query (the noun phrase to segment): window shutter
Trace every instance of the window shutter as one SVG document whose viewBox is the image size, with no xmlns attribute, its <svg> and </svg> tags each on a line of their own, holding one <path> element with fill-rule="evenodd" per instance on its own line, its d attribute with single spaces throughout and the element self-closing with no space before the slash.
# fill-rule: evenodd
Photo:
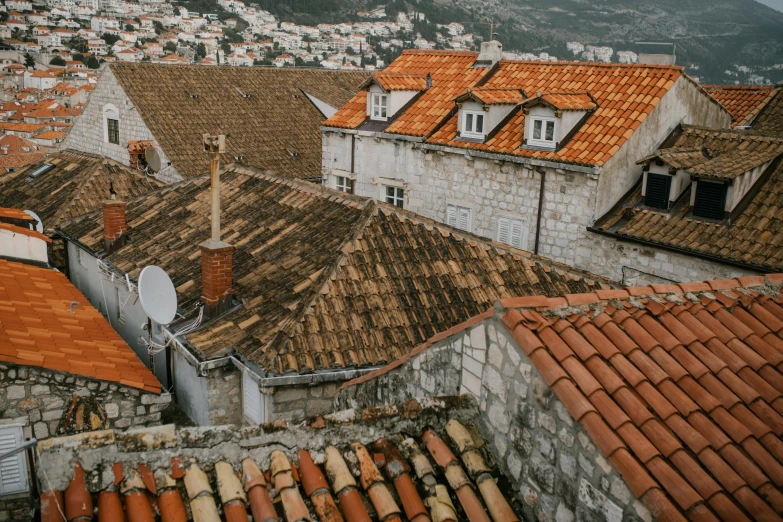
<svg viewBox="0 0 783 522">
<path fill-rule="evenodd" d="M 693 212 L 695 216 L 711 219 L 722 220 L 724 217 L 724 212 L 726 193 L 726 185 L 721 183 L 715 183 L 698 180 L 696 186 L 695 202 Z"/>
<path fill-rule="evenodd" d="M 470 231 L 470 226 L 471 210 L 467 208 L 462 207 L 458 207 L 458 218 L 456 228 L 466 231 Z"/>
<path fill-rule="evenodd" d="M 497 240 L 502 243 L 506 244 L 510 244 L 510 220 L 506 218 L 498 218 L 498 233 Z"/>
<path fill-rule="evenodd" d="M 26 453 L 22 452 L 9 457 L 0 462 L 0 495 L 4 495 L 28 491 L 27 464 Z M 4 426 L 0 428 L 0 454 L 14 449 L 22 445 L 22 426 Z"/>
<path fill-rule="evenodd" d="M 258 382 L 252 377 L 248 371 L 244 371 L 243 376 L 243 406 L 244 414 L 252 423 L 260 424 L 264 421 L 263 416 L 263 400 L 262 395 L 258 387 Z"/>
<path fill-rule="evenodd" d="M 453 205 L 447 205 L 447 215 L 446 217 L 447 225 L 454 227 L 457 227 L 457 207 Z"/>
<path fill-rule="evenodd" d="M 522 243 L 523 243 L 524 230 L 523 223 L 517 220 L 513 220 L 511 224 L 510 242 L 511 246 L 522 249 L 523 247 Z"/>
<path fill-rule="evenodd" d="M 664 209 L 668 209 L 672 176 L 661 174 L 656 174 L 648 172 L 644 204 L 651 207 Z"/>
</svg>

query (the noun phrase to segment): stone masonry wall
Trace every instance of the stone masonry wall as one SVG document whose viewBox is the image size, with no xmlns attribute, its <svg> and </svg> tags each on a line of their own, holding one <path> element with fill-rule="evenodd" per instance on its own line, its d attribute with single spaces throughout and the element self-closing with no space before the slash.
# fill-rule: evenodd
<svg viewBox="0 0 783 522">
<path fill-rule="evenodd" d="M 32 367 L 2 364 L 0 368 L 0 424 L 22 424 L 25 438 L 34 437 L 39 440 L 81 431 L 112 428 L 117 429 L 160 425 L 161 413 L 169 405 L 171 398 L 168 394 L 158 395 L 112 383 L 88 379 L 79 376 Z M 83 405 L 83 413 L 79 415 L 79 408 Z"/>
<path fill-rule="evenodd" d="M 595 274 L 603 276 L 615 281 L 619 281 L 626 285 L 641 285 L 663 282 L 655 278 L 661 278 L 669 281 L 690 282 L 732 278 L 758 274 L 749 270 L 703 259 L 693 256 L 650 246 L 620 240 L 588 231 L 587 236 L 581 240 L 579 250 L 583 250 L 591 262 L 584 269 Z M 629 280 L 627 270 L 624 275 L 623 266 L 639 272 L 635 278 Z"/>
<path fill-rule="evenodd" d="M 127 143 L 132 140 L 151 140 L 161 156 L 161 163 L 164 167 L 169 161 L 165 153 L 112 73 L 108 66 L 103 70 L 95 89 L 90 96 L 81 116 L 75 120 L 74 126 L 61 146 L 62 150 L 68 148 L 105 156 L 126 165 L 130 165 L 130 157 Z M 104 133 L 103 110 L 106 104 L 113 104 L 119 111 L 119 144 L 112 144 L 105 141 Z M 161 181 L 173 183 L 183 179 L 172 166 L 161 170 L 156 176 Z"/>
<path fill-rule="evenodd" d="M 410 398 L 406 393 L 432 395 L 424 383 L 432 382 L 438 364 L 448 360 L 450 379 L 459 381 L 460 391 L 478 397 L 481 416 L 480 433 L 489 444 L 500 469 L 511 481 L 528 520 L 564 522 L 583 521 L 652 521 L 651 513 L 633 495 L 611 463 L 602 456 L 585 431 L 572 417 L 498 319 L 493 317 L 467 330 L 457 333 L 425 350 L 401 365 L 375 378 L 339 391 L 335 398 L 335 409 L 350 407 L 363 408 L 387 404 Z M 432 387 L 436 394 L 441 393 L 441 385 Z M 401 382 L 414 383 L 410 386 L 400 387 Z"/>
<path fill-rule="evenodd" d="M 331 382 L 322 384 L 270 387 L 262 388 L 263 393 L 271 398 L 272 410 L 268 418 L 272 420 L 280 420 L 297 421 L 330 412 L 332 408 L 332 398 L 340 383 Z"/>
<path fill-rule="evenodd" d="M 471 208 L 471 233 L 497 240 L 498 217 L 503 217 L 526 221 L 527 240 L 522 249 L 534 251 L 541 175 L 528 165 L 473 157 L 468 155 L 422 149 L 418 144 L 357 135 L 355 142 L 355 194 L 381 199 L 383 184 L 398 185 L 405 189 L 405 208 L 440 222 L 446 222 L 447 204 Z M 546 171 L 539 251 L 542 256 L 580 268 L 590 260 L 586 253 L 577 251 L 578 242 L 587 234 L 586 227 L 592 224 L 598 180 L 597 174 L 541 167 Z M 323 165 L 329 187 L 334 187 L 335 176 L 350 170 L 350 151 L 351 135 L 327 131 L 323 133 Z"/>
<path fill-rule="evenodd" d="M 235 424 L 239 425 L 243 423 L 243 415 L 241 397 L 242 384 L 241 373 L 232 365 L 209 370 L 207 377 L 207 386 L 209 413 L 209 425 L 216 426 L 230 424 Z"/>
<path fill-rule="evenodd" d="M 19 493 L 0 497 L 0 522 L 14 521 L 16 522 L 32 520 L 34 511 L 35 502 L 30 493 Z"/>
</svg>

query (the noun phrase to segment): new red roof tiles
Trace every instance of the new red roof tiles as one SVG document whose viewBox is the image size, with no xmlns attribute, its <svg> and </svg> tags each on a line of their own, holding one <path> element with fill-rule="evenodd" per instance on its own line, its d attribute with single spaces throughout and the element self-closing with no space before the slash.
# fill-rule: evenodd
<svg viewBox="0 0 783 522">
<path fill-rule="evenodd" d="M 755 519 L 778 520 L 783 509 L 783 329 L 783 300 L 778 276 L 690 284 L 638 287 L 567 296 L 565 302 L 555 299 L 506 310 L 503 322 L 572 415 L 581 423 L 600 450 L 620 472 L 630 489 L 660 519 L 687 517 L 695 520 L 704 517 L 723 520 Z"/>
<path fill-rule="evenodd" d="M 0 259 L 0 361 L 17 364 L 35 366 L 117 383 L 155 393 L 160 393 L 160 384 L 151 371 L 145 367 L 130 347 L 123 341 L 97 309 L 92 306 L 84 295 L 58 271 Z"/>
</svg>

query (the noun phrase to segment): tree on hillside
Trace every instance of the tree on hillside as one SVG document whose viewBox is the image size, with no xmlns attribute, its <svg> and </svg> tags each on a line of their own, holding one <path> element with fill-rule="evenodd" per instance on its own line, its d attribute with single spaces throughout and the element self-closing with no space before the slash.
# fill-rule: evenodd
<svg viewBox="0 0 783 522">
<path fill-rule="evenodd" d="M 175 53 L 177 49 L 177 47 L 175 43 L 171 42 L 167 42 L 164 46 L 164 50 L 171 53 Z"/>
<path fill-rule="evenodd" d="M 102 33 L 101 38 L 105 41 L 108 46 L 111 46 L 115 44 L 121 38 L 117 35 L 116 35 L 109 33 Z"/>
<path fill-rule="evenodd" d="M 201 59 L 205 58 L 207 53 L 206 52 L 206 48 L 203 42 L 199 42 L 196 47 L 195 53 L 197 58 Z"/>
<path fill-rule="evenodd" d="M 49 63 L 50 65 L 59 66 L 66 66 L 66 62 L 62 57 L 58 55 L 59 56 L 54 56 L 50 62 Z"/>
<path fill-rule="evenodd" d="M 95 56 L 90 56 L 88 60 L 86 65 L 91 69 L 97 69 L 101 66 L 100 65 L 99 61 L 97 60 Z"/>
<path fill-rule="evenodd" d="M 126 24 L 124 28 L 126 30 L 124 31 L 132 32 L 135 30 L 134 26 L 133 26 L 130 24 Z"/>
<path fill-rule="evenodd" d="M 25 65 L 27 68 L 31 68 L 35 66 L 36 63 L 34 57 L 29 53 L 25 53 L 24 57 L 25 61 Z"/>
</svg>

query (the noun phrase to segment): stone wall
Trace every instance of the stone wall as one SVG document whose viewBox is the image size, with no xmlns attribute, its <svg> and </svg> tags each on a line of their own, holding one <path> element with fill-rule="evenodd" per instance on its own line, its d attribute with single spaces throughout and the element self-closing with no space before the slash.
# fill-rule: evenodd
<svg viewBox="0 0 783 522">
<path fill-rule="evenodd" d="M 621 240 L 588 231 L 588 235 L 581 240 L 579 250 L 589 256 L 589 263 L 584 269 L 595 274 L 603 276 L 626 285 L 643 285 L 670 281 L 689 282 L 732 278 L 758 274 L 757 272 L 664 249 Z M 632 272 L 640 272 L 630 279 L 627 269 L 624 273 L 624 267 Z"/>
<path fill-rule="evenodd" d="M 78 432 L 112 428 L 119 429 L 134 427 L 160 425 L 161 412 L 170 404 L 170 395 L 156 395 L 116 384 L 84 378 L 79 376 L 32 367 L 3 364 L 0 368 L 0 424 L 22 424 L 25 438 L 34 437 L 39 440 Z"/>
<path fill-rule="evenodd" d="M 0 522 L 15 521 L 15 522 L 22 521 L 32 520 L 34 511 L 35 501 L 29 493 L 19 493 L 0 497 Z"/>
<path fill-rule="evenodd" d="M 534 251 L 541 178 L 541 174 L 530 165 L 479 158 L 460 153 L 434 151 L 410 142 L 379 139 L 369 136 L 356 136 L 355 143 L 356 194 L 381 199 L 383 184 L 399 185 L 405 189 L 405 209 L 444 223 L 448 204 L 471 208 L 471 233 L 497 240 L 498 218 L 503 217 L 526 222 L 527 240 L 522 246 L 524 250 Z M 586 227 L 593 223 L 598 177 L 591 169 L 568 170 L 539 167 L 546 172 L 541 223 L 539 255 L 574 266 L 586 263 L 587 259 L 580 259 L 576 244 L 587 234 Z M 323 146 L 323 164 L 328 186 L 334 187 L 335 175 L 346 175 L 344 171 L 350 170 L 350 152 L 351 134 L 325 131 Z"/>
<path fill-rule="evenodd" d="M 510 480 L 528 520 L 565 522 L 605 520 L 609 522 L 652 520 L 650 512 L 635 498 L 611 463 L 603 457 L 580 424 L 575 421 L 498 319 L 493 317 L 473 327 L 464 330 L 436 343 L 399 366 L 362 383 L 339 390 L 335 398 L 335 409 L 350 407 L 363 408 L 393 403 L 410 398 L 410 393 L 426 396 L 452 388 L 457 380 L 460 391 L 474 396 L 479 400 L 481 434 L 489 444 L 500 469 Z M 447 384 L 437 377 L 442 370 L 449 375 Z"/>
<path fill-rule="evenodd" d="M 243 415 L 241 393 L 242 385 L 240 372 L 232 365 L 209 370 L 207 377 L 207 388 L 209 411 L 209 425 L 213 426 L 231 424 L 239 425 L 243 423 Z"/>
<path fill-rule="evenodd" d="M 161 165 L 166 166 L 169 161 L 165 153 L 118 82 L 108 65 L 103 71 L 95 89 L 91 94 L 81 116 L 77 118 L 68 136 L 61 146 L 62 150 L 68 148 L 105 156 L 126 165 L 130 164 L 130 155 L 128 149 L 128 142 L 134 140 L 151 140 L 161 157 Z M 104 134 L 103 109 L 108 104 L 114 105 L 119 111 L 119 145 L 106 142 Z M 172 166 L 161 170 L 155 177 L 170 184 L 183 179 Z"/>
<path fill-rule="evenodd" d="M 331 382 L 322 384 L 270 387 L 262 388 L 262 392 L 271 399 L 271 412 L 269 412 L 269 420 L 281 420 L 296 421 L 324 414 L 332 411 L 332 398 L 340 383 Z"/>
</svg>

